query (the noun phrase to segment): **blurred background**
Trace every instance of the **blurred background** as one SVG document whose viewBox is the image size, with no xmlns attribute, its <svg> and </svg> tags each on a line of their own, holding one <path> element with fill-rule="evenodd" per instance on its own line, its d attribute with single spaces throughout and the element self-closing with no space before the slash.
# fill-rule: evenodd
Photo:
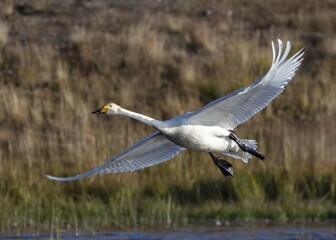
<svg viewBox="0 0 336 240">
<path fill-rule="evenodd" d="M 172 1 L 52 0 L 2 0 L 0 4 L 0 223 L 1 232 L 11 232 L 75 229 L 93 230 L 111 228 L 134 228 L 164 226 L 185 226 L 194 222 L 207 221 L 219 224 L 237 221 L 274 221 L 284 223 L 300 220 L 317 222 L 336 219 L 336 131 L 336 2 L 332 0 L 290 0 L 278 1 L 274 0 Z M 263 111 L 236 130 L 238 137 L 258 140 L 259 148 L 267 157 L 265 163 L 255 158 L 247 164 L 237 160 L 228 159 L 234 165 L 235 179 L 225 179 L 206 153 L 187 151 L 164 164 L 130 173 L 105 175 L 68 183 L 49 182 L 44 175 L 69 176 L 81 173 L 99 165 L 153 131 L 142 124 L 123 117 L 92 116 L 91 112 L 106 103 L 114 102 L 126 108 L 162 120 L 196 109 L 213 100 L 250 83 L 267 72 L 272 62 L 271 41 L 279 38 L 292 43 L 291 54 L 305 47 L 304 60 L 294 79 L 282 94 Z"/>
</svg>

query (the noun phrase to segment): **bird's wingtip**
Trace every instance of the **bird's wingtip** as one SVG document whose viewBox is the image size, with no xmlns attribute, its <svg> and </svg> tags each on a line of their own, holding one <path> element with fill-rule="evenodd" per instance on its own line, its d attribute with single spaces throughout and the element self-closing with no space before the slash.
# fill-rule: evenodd
<svg viewBox="0 0 336 240">
<path fill-rule="evenodd" d="M 46 175 L 46 178 L 49 180 L 64 182 L 74 181 L 77 180 L 94 175 L 93 171 L 90 171 L 82 174 L 80 174 L 73 176 L 67 177 L 61 178 L 63 177 L 57 177 L 49 175 Z"/>
<path fill-rule="evenodd" d="M 55 177 L 50 175 L 45 175 L 45 177 L 49 180 L 57 180 L 58 178 L 59 177 Z"/>
<path fill-rule="evenodd" d="M 278 41 L 279 46 L 282 46 L 282 40 L 281 39 L 277 39 Z"/>
<path fill-rule="evenodd" d="M 66 181 L 70 181 L 73 179 L 69 178 L 65 178 L 57 177 L 49 175 L 46 175 L 46 178 L 49 180 L 58 181 L 62 181 L 62 182 Z"/>
<path fill-rule="evenodd" d="M 290 48 L 289 49 L 291 48 L 291 43 L 292 42 L 288 41 L 286 43 L 286 48 Z"/>
</svg>

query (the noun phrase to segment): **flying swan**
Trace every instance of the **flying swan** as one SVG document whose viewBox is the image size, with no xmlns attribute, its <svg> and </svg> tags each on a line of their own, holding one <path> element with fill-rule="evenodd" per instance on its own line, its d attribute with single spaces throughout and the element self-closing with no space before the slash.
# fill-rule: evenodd
<svg viewBox="0 0 336 240">
<path fill-rule="evenodd" d="M 71 181 L 95 175 L 132 171 L 155 165 L 171 159 L 186 149 L 198 150 L 208 152 L 215 164 L 222 172 L 226 176 L 234 176 L 232 166 L 228 161 L 215 157 L 214 153 L 228 156 L 236 158 L 246 162 L 253 156 L 263 160 L 265 156 L 257 150 L 257 144 L 255 140 L 239 139 L 233 132 L 234 128 L 248 120 L 258 112 L 260 111 L 284 90 L 284 88 L 294 76 L 303 59 L 302 57 L 304 53 L 303 48 L 291 57 L 287 59 L 291 46 L 289 40 L 284 51 L 282 41 L 278 39 L 278 54 L 273 41 L 272 42 L 273 58 L 271 67 L 267 74 L 246 87 L 239 89 L 228 95 L 214 101 L 193 112 L 189 112 L 165 121 L 160 121 L 144 115 L 127 110 L 113 103 L 107 104 L 92 113 L 95 114 L 122 115 L 132 118 L 150 126 L 157 130 L 155 133 L 151 134 L 103 164 L 89 171 L 76 176 L 62 178 L 47 175 L 48 179 L 59 181 Z"/>
</svg>

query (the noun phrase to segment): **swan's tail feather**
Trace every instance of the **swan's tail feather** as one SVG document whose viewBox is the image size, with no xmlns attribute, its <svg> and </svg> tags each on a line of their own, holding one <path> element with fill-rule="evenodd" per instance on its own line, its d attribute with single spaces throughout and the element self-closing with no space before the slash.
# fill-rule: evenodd
<svg viewBox="0 0 336 240">
<path fill-rule="evenodd" d="M 257 148 L 257 144 L 256 140 L 250 139 L 241 139 L 242 142 L 250 148 L 253 148 L 251 149 L 256 150 Z"/>
<path fill-rule="evenodd" d="M 249 153 L 241 149 L 240 148 L 238 152 L 233 150 L 223 153 L 225 155 L 239 159 L 243 160 L 246 163 L 248 163 L 248 160 L 252 158 L 252 155 Z M 253 150 L 255 156 L 261 159 L 264 159 L 265 157 L 255 149 L 257 149 L 257 144 L 256 140 L 248 139 L 241 139 L 239 140 L 249 148 Z M 257 155 L 259 156 L 256 156 Z"/>
<path fill-rule="evenodd" d="M 262 153 L 255 149 L 257 149 L 257 144 L 255 140 L 243 139 L 242 141 L 248 148 L 247 150 L 243 149 L 248 152 L 252 155 L 260 159 L 260 160 L 264 160 L 265 158 L 265 157 Z"/>
</svg>

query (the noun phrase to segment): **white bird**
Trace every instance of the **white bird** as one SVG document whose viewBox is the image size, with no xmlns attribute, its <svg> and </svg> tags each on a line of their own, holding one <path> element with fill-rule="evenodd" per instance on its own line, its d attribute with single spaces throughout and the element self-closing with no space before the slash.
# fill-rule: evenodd
<svg viewBox="0 0 336 240">
<path fill-rule="evenodd" d="M 199 150 L 204 151 L 209 153 L 214 162 L 220 169 L 225 176 L 233 176 L 232 165 L 228 162 L 214 156 L 213 153 L 225 155 L 239 159 L 247 162 L 253 155 L 261 159 L 265 159 L 263 155 L 257 151 L 257 145 L 255 140 L 239 139 L 232 131 L 236 127 L 245 122 L 265 107 L 284 90 L 284 88 L 294 76 L 303 59 L 302 57 L 304 53 L 303 48 L 294 55 L 287 59 L 291 46 L 289 40 L 283 53 L 282 41 L 278 40 L 279 49 L 278 54 L 272 40 L 273 58 L 271 67 L 267 74 L 246 87 L 239 89 L 228 95 L 213 101 L 196 111 L 187 113 L 165 121 L 160 121 L 144 115 L 127 110 L 113 103 L 107 104 L 92 113 L 96 114 L 121 115 L 129 117 L 144 123 L 156 129 L 158 131 L 143 139 L 103 164 L 89 171 L 76 176 L 62 178 L 47 175 L 48 179 L 59 181 L 71 181 L 95 175 L 132 171 L 155 165 L 171 159 L 186 149 Z"/>
</svg>

